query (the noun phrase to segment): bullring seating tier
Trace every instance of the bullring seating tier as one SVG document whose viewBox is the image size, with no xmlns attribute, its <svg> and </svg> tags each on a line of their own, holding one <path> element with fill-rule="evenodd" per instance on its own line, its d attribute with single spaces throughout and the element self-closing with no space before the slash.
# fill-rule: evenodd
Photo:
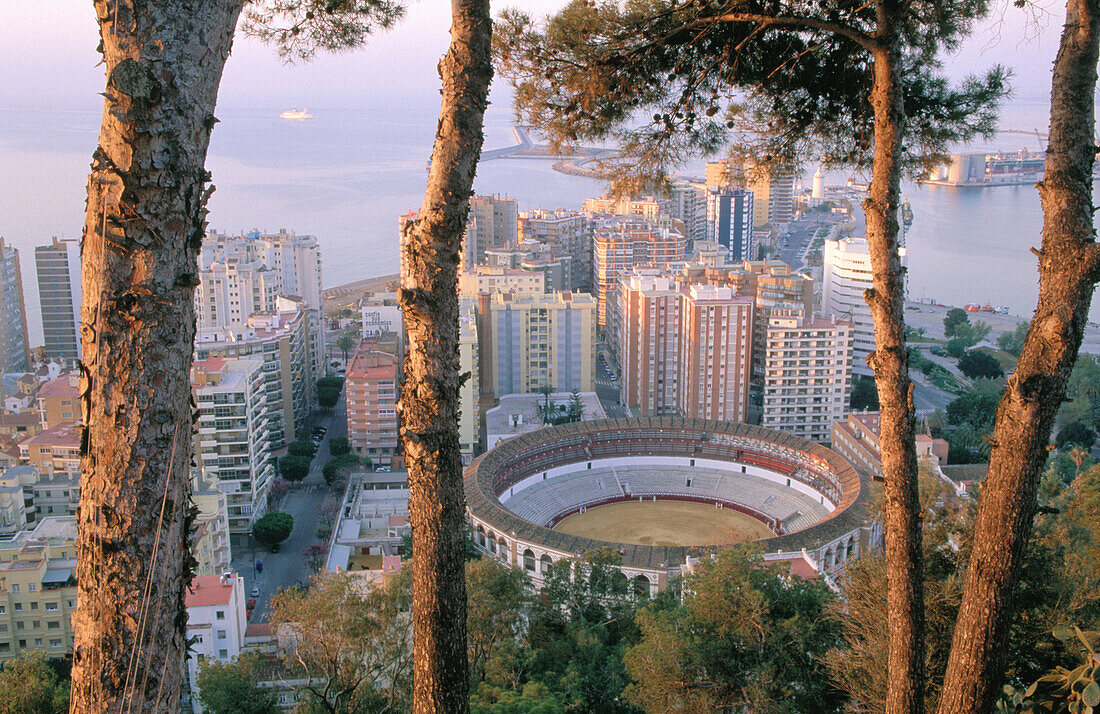
<svg viewBox="0 0 1100 714">
<path fill-rule="evenodd" d="M 557 475 L 536 483 L 511 496 L 502 493 L 501 503 L 515 514 L 537 525 L 551 527 L 557 520 L 558 515 L 586 505 L 625 495 L 634 496 L 659 496 L 663 494 L 678 494 L 695 496 L 739 504 L 769 516 L 782 523 L 784 533 L 795 533 L 827 517 L 829 510 L 810 496 L 752 475 L 703 467 L 664 467 L 644 468 L 628 466 L 602 467 L 595 461 L 592 469 Z"/>
</svg>

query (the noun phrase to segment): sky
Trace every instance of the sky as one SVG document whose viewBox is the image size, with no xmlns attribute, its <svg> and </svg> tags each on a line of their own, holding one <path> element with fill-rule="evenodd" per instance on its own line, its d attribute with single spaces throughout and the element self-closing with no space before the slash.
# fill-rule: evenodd
<svg viewBox="0 0 1100 714">
<path fill-rule="evenodd" d="M 225 72 L 219 99 L 219 109 L 286 107 L 331 108 L 373 107 L 386 104 L 432 108 L 438 105 L 438 80 L 435 67 L 448 42 L 449 6 L 448 0 L 412 0 L 405 19 L 395 29 L 372 38 L 367 46 L 350 53 L 321 56 L 311 63 L 286 66 L 271 49 L 249 38 L 238 37 Z M 30 109 L 99 110 L 104 79 L 95 49 L 99 40 L 91 0 L 36 0 L 32 2 L 0 2 L 0 25 L 5 28 L 5 41 L 0 44 L 0 112 Z M 1008 118 L 1045 123 L 1050 71 L 1064 10 L 1056 3 L 1048 2 L 1035 23 L 1008 3 L 1000 4 L 993 18 L 982 23 L 955 56 L 944 57 L 949 75 L 958 78 L 998 62 L 1015 71 L 1013 108 L 1022 113 Z M 562 6 L 563 0 L 525 0 L 494 5 L 494 13 L 507 6 L 520 6 L 538 16 Z M 507 102 L 507 90 L 498 84 L 493 93 L 497 104 Z"/>
</svg>

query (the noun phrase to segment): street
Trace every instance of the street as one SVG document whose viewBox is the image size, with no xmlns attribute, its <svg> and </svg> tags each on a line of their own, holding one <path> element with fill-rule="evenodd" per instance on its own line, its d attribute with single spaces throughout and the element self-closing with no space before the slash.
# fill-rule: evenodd
<svg viewBox="0 0 1100 714">
<path fill-rule="evenodd" d="M 318 540 L 315 533 L 321 514 L 322 504 L 329 498 L 340 499 L 342 494 L 330 492 L 321 470 L 330 457 L 329 438 L 346 434 L 346 401 L 342 390 L 338 403 L 330 413 L 318 413 L 316 425 L 325 426 L 328 430 L 312 462 L 308 476 L 301 482 L 292 487 L 279 509 L 292 515 L 295 524 L 289 538 L 281 544 L 278 553 L 271 553 L 267 548 L 253 544 L 252 548 L 233 548 L 233 569 L 245 577 L 245 588 L 249 598 L 254 587 L 259 587 L 260 591 L 250 622 L 261 622 L 267 619 L 270 596 L 279 590 L 297 583 L 306 583 L 313 573 L 303 555 L 304 549 Z M 254 559 L 263 563 L 263 571 L 260 575 L 254 571 Z M 309 439 L 308 433 L 301 438 Z"/>
</svg>

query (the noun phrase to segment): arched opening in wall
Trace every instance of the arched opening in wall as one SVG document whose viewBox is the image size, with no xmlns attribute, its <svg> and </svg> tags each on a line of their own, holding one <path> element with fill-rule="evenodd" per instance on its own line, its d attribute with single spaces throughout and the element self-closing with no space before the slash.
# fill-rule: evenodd
<svg viewBox="0 0 1100 714">
<path fill-rule="evenodd" d="M 478 545 L 484 548 L 486 545 L 486 541 L 485 532 L 483 526 L 479 525 L 477 527 L 477 541 Z"/>
<path fill-rule="evenodd" d="M 834 550 L 830 547 L 825 554 L 824 560 L 824 564 L 826 568 L 830 569 L 834 567 L 836 563 Z"/>
<path fill-rule="evenodd" d="M 529 572 L 536 572 L 536 559 L 533 551 L 529 549 L 525 549 L 523 553 L 523 565 L 525 570 Z"/>
<path fill-rule="evenodd" d="M 549 554 L 543 554 L 540 559 L 540 573 L 545 574 L 549 569 L 554 562 Z"/>
<path fill-rule="evenodd" d="M 649 578 L 643 574 L 638 574 L 633 581 L 634 595 L 649 597 L 651 590 L 651 584 Z"/>
<path fill-rule="evenodd" d="M 497 542 L 493 533 L 489 532 L 487 539 L 488 547 L 489 552 L 494 554 L 497 553 Z"/>
<path fill-rule="evenodd" d="M 509 562 L 508 544 L 506 540 L 502 537 L 498 540 L 499 551 L 499 555 L 505 562 Z"/>
</svg>

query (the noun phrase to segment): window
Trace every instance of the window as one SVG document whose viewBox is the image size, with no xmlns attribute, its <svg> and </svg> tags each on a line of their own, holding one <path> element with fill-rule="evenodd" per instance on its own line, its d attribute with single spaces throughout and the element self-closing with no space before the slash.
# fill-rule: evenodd
<svg viewBox="0 0 1100 714">
<path fill-rule="evenodd" d="M 58 603 L 54 602 L 47 602 L 45 605 L 45 611 L 58 611 Z"/>
<path fill-rule="evenodd" d="M 16 594 L 20 592 L 20 589 L 18 584 L 12 584 L 11 587 L 11 593 Z"/>
<path fill-rule="evenodd" d="M 47 629 L 54 630 L 60 629 L 61 623 L 58 621 L 47 621 Z"/>
<path fill-rule="evenodd" d="M 219 620 L 225 620 L 225 612 L 223 611 L 216 611 L 216 619 Z"/>
<path fill-rule="evenodd" d="M 39 603 L 36 601 L 32 601 L 30 604 L 30 610 L 35 611 L 39 610 Z"/>
<path fill-rule="evenodd" d="M 220 659 L 224 660 L 228 658 L 228 650 L 224 649 L 219 649 L 219 655 L 218 653 L 219 659 Z"/>
<path fill-rule="evenodd" d="M 60 648 L 62 645 L 62 640 L 59 638 L 53 638 L 55 639 L 50 639 L 49 644 L 50 648 Z"/>
<path fill-rule="evenodd" d="M 14 604 L 14 611 L 19 612 L 21 612 L 23 608 L 22 603 L 17 602 L 15 603 Z"/>
<path fill-rule="evenodd" d="M 40 638 L 35 638 L 34 643 L 35 647 L 41 647 L 43 644 L 43 640 Z"/>
<path fill-rule="evenodd" d="M 224 630 L 217 630 L 217 639 L 220 640 L 225 640 L 227 636 L 226 631 Z"/>
</svg>

